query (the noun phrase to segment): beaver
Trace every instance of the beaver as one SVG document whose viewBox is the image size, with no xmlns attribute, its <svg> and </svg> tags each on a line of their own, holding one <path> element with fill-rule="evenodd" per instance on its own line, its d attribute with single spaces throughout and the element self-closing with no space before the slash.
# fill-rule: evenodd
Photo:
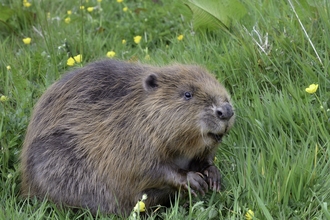
<svg viewBox="0 0 330 220">
<path fill-rule="evenodd" d="M 178 192 L 190 192 L 195 195 L 204 195 L 209 189 L 220 191 L 220 172 L 213 163 L 218 144 L 233 125 L 235 116 L 229 95 L 224 87 L 205 69 L 196 65 L 178 64 L 161 67 L 120 61 L 108 59 L 91 63 L 81 68 L 71 71 L 49 87 L 37 102 L 28 127 L 21 154 L 22 192 L 23 196 L 34 196 L 47 199 L 62 206 L 87 208 L 93 213 L 113 213 L 119 215 L 128 215 L 142 195 L 147 194 L 146 207 L 158 205 L 168 205 Z"/>
</svg>

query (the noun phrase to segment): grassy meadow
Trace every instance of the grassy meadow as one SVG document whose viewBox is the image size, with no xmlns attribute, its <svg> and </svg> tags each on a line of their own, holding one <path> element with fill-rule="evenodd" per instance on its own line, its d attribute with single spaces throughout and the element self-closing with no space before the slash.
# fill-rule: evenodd
<svg viewBox="0 0 330 220">
<path fill-rule="evenodd" d="M 254 219 L 330 219 L 330 22 L 330 2 L 326 0 L 249 0 L 241 1 L 247 12 L 241 20 L 233 20 L 228 29 L 220 28 L 212 31 L 194 28 L 194 17 L 191 10 L 182 1 L 168 0 L 82 0 L 78 1 L 0 0 L 0 219 L 94 219 L 87 209 L 76 212 L 69 210 L 58 210 L 51 202 L 21 199 L 19 195 L 20 186 L 19 157 L 25 133 L 34 104 L 45 90 L 64 73 L 93 61 L 110 57 L 121 60 L 159 65 L 175 63 L 190 63 L 202 65 L 217 76 L 230 92 L 235 106 L 237 118 L 234 128 L 219 147 L 216 162 L 222 173 L 223 188 L 220 193 L 210 193 L 202 198 L 189 200 L 189 207 L 183 207 L 177 202 L 170 208 L 160 208 L 146 214 L 149 219 L 253 219 L 245 216 L 250 209 Z M 97 219 L 116 219 L 119 217 L 99 215 Z M 306 90 L 311 84 L 318 84 L 317 88 Z"/>
</svg>

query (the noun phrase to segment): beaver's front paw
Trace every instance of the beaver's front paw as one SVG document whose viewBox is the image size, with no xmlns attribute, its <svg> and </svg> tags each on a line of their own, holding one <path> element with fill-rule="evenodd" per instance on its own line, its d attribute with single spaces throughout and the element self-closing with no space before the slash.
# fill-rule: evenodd
<svg viewBox="0 0 330 220">
<path fill-rule="evenodd" d="M 188 191 L 189 188 L 191 192 L 194 196 L 197 196 L 196 192 L 199 192 L 203 197 L 208 190 L 208 186 L 207 183 L 204 178 L 203 174 L 196 172 L 191 171 L 187 173 L 187 184 L 186 182 L 185 187 Z"/>
<path fill-rule="evenodd" d="M 209 186 L 209 188 L 213 190 L 214 191 L 220 191 L 221 185 L 221 175 L 217 167 L 213 165 L 211 165 L 203 171 L 203 173 L 205 176 L 206 181 Z"/>
</svg>

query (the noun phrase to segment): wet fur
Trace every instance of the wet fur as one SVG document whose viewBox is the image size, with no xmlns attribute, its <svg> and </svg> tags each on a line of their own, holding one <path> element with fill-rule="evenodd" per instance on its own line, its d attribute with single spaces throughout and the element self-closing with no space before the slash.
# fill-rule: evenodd
<svg viewBox="0 0 330 220">
<path fill-rule="evenodd" d="M 21 156 L 22 180 L 22 194 L 48 198 L 58 204 L 89 208 L 94 214 L 98 209 L 104 213 L 128 214 L 145 192 L 148 196 L 146 203 L 147 207 L 159 204 L 166 205 L 179 189 L 187 185 L 187 179 L 204 184 L 195 176 L 195 171 L 202 173 L 213 165 L 213 160 L 218 144 L 203 133 L 205 129 L 226 133 L 233 124 L 233 117 L 225 122 L 213 118 L 212 106 L 230 102 L 229 95 L 214 77 L 198 66 L 180 65 L 157 67 L 127 63 L 111 60 L 106 60 L 93 63 L 69 73 L 49 88 L 37 103 L 28 128 Z M 183 94 L 188 91 L 193 94 L 193 99 L 185 100 Z M 201 118 L 205 118 L 205 122 L 201 123 Z"/>
</svg>

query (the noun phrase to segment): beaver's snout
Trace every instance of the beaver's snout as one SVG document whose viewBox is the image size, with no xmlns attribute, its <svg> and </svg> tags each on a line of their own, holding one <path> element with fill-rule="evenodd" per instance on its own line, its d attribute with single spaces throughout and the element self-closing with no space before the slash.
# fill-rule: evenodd
<svg viewBox="0 0 330 220">
<path fill-rule="evenodd" d="M 215 113 L 218 118 L 222 120 L 229 120 L 234 114 L 234 112 L 231 104 L 227 103 L 225 103 L 225 104 L 215 109 Z"/>
</svg>

